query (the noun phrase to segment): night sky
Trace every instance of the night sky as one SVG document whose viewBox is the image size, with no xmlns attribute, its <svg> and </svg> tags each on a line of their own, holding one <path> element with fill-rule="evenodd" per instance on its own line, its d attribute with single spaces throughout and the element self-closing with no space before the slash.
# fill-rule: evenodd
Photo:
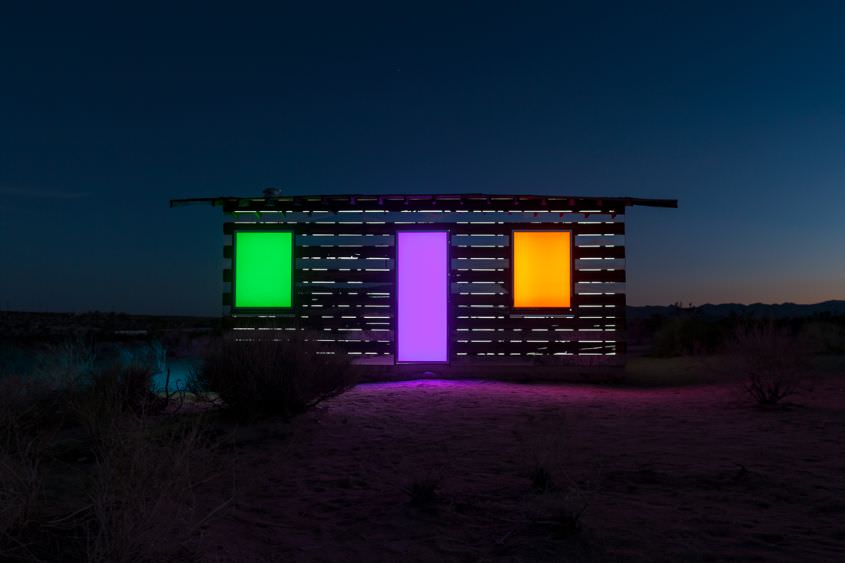
<svg viewBox="0 0 845 563">
<path fill-rule="evenodd" d="M 445 3 L 365 2 L 311 3 L 304 7 L 196 4 L 3 2 L 0 11 L 0 302 L 2 309 L 217 315 L 221 312 L 222 216 L 214 207 L 167 208 L 169 198 L 256 194 L 270 185 L 292 194 L 470 192 L 629 196 L 680 199 L 679 210 L 632 208 L 628 216 L 629 304 L 814 301 L 845 298 L 845 222 L 841 219 L 845 196 L 845 4 L 838 2 L 665 2 Z"/>
</svg>

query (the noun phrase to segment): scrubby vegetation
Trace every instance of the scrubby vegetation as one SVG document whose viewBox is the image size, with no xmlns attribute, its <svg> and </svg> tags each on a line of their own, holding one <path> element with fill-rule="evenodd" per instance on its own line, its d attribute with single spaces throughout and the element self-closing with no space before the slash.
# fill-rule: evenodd
<svg viewBox="0 0 845 563">
<path fill-rule="evenodd" d="M 637 319 L 631 323 L 632 342 L 652 358 L 673 358 L 677 360 L 666 366 L 671 370 L 669 377 L 658 379 L 663 383 L 694 381 L 700 383 L 728 378 L 740 381 L 741 388 L 756 406 L 769 407 L 777 405 L 807 389 L 818 366 L 829 362 L 845 352 L 845 318 L 831 315 L 816 315 L 811 317 L 763 318 L 736 315 L 719 317 L 702 315 L 694 308 L 676 307 L 672 315 Z M 634 371 L 636 360 L 628 365 Z"/>
<path fill-rule="evenodd" d="M 0 561 L 161 561 L 190 559 L 198 531 L 227 504 L 202 506 L 197 491 L 202 483 L 229 470 L 227 456 L 217 455 L 225 445 L 226 428 L 203 403 L 189 400 L 193 408 L 185 409 L 185 393 L 153 393 L 152 378 L 163 362 L 165 349 L 155 341 L 131 347 L 82 339 L 29 348 L 34 357 L 24 359 L 12 354 L 10 361 L 0 364 Z M 275 414 L 290 417 L 348 388 L 352 383 L 345 355 L 337 355 L 300 334 L 283 341 L 264 339 L 244 342 L 221 340 L 210 347 L 192 386 L 204 396 L 213 396 L 238 415 Z"/>
<path fill-rule="evenodd" d="M 215 393 L 232 413 L 242 417 L 273 415 L 288 417 L 298 414 L 325 399 L 338 394 L 349 388 L 354 382 L 347 355 L 337 353 L 329 347 L 322 345 L 308 334 L 297 333 L 283 336 L 261 336 L 248 340 L 224 339 L 211 345 L 193 381 L 192 388 L 201 393 L 206 391 Z"/>
<path fill-rule="evenodd" d="M 757 405 L 767 407 L 778 405 L 785 399 L 798 393 L 807 386 L 807 375 L 809 371 L 809 349 L 807 343 L 790 332 L 788 328 L 777 326 L 772 322 L 746 323 L 737 327 L 735 335 L 729 346 L 742 372 L 747 378 L 744 388 Z"/>
<path fill-rule="evenodd" d="M 0 373 L 0 561 L 156 561 L 185 558 L 196 525 L 205 517 L 195 503 L 196 486 L 215 468 L 214 443 L 207 438 L 201 414 L 164 415 L 167 403 L 149 390 L 154 367 L 145 362 L 145 354 L 114 354 L 89 342 L 73 341 L 42 349 L 29 373 Z"/>
<path fill-rule="evenodd" d="M 190 557 L 193 534 L 211 513 L 199 510 L 197 492 L 199 484 L 213 473 L 213 469 L 219 462 L 214 456 L 217 445 L 205 435 L 206 429 L 200 416 L 165 422 L 133 417 L 128 419 L 113 421 L 111 428 L 103 433 L 107 441 L 99 450 L 90 484 L 90 505 L 85 530 L 86 559 L 97 561 L 172 560 Z"/>
<path fill-rule="evenodd" d="M 724 353 L 733 351 L 738 330 L 746 326 L 766 322 L 787 332 L 789 336 L 812 354 L 845 354 L 845 317 L 827 314 L 799 317 L 772 318 L 763 316 L 739 315 L 714 316 L 705 314 L 695 307 L 678 307 L 669 308 L 669 313 L 630 319 L 627 324 L 629 343 L 646 351 L 650 356 L 659 357 L 697 356 Z"/>
<path fill-rule="evenodd" d="M 435 506 L 439 499 L 439 492 L 442 479 L 438 476 L 429 475 L 412 481 L 402 489 L 409 497 L 409 503 L 413 506 L 420 508 L 431 508 Z"/>
<path fill-rule="evenodd" d="M 717 320 L 705 319 L 690 315 L 682 315 L 665 319 L 655 331 L 654 336 L 653 352 L 655 356 L 664 357 L 711 354 L 719 350 L 724 343 L 729 323 L 724 320 Z"/>
</svg>

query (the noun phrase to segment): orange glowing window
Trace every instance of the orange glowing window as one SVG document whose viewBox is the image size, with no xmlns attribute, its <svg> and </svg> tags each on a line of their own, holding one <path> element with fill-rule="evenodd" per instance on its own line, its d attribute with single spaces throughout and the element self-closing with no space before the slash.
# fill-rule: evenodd
<svg viewBox="0 0 845 563">
<path fill-rule="evenodd" d="M 571 306 L 571 231 L 514 231 L 512 235 L 513 257 L 513 296 L 515 308 L 558 308 Z"/>
</svg>

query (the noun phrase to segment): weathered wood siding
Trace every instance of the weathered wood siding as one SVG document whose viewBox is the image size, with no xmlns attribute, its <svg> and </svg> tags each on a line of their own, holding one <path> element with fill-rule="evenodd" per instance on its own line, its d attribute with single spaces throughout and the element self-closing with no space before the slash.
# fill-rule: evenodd
<svg viewBox="0 0 845 563">
<path fill-rule="evenodd" d="M 564 199 L 539 207 L 509 199 L 484 198 L 478 201 L 396 202 L 357 201 L 345 206 L 315 198 L 313 202 L 274 202 L 270 207 L 260 198 L 224 208 L 224 302 L 235 329 L 246 335 L 255 330 L 313 330 L 321 340 L 337 343 L 354 355 L 377 356 L 389 362 L 394 352 L 395 231 L 418 228 L 450 231 L 450 361 L 454 363 L 509 359 L 565 360 L 583 356 L 617 356 L 625 352 L 625 204 L 586 199 Z M 284 228 L 295 232 L 294 309 L 289 313 L 240 313 L 231 309 L 232 234 L 235 230 Z M 571 310 L 528 312 L 513 309 L 510 288 L 512 283 L 510 238 L 512 230 L 535 229 L 571 230 L 573 239 L 573 290 Z"/>
</svg>

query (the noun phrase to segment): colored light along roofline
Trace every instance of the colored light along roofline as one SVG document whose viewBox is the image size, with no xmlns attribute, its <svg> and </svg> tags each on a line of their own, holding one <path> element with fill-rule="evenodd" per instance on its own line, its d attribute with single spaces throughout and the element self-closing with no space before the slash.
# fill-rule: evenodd
<svg viewBox="0 0 845 563">
<path fill-rule="evenodd" d="M 318 205 L 335 209 L 360 209 L 376 207 L 413 208 L 459 208 L 471 206 L 491 207 L 496 206 L 520 207 L 526 209 L 558 209 L 562 207 L 571 207 L 605 209 L 611 207 L 622 207 L 641 206 L 667 208 L 678 208 L 678 199 L 656 199 L 648 198 L 520 194 L 491 194 L 470 193 L 466 194 L 355 194 L 321 195 L 224 196 L 196 198 L 170 199 L 170 207 L 199 204 L 208 204 L 221 207 L 227 210 L 248 209 L 257 206 L 268 210 L 281 205 L 306 208 Z"/>
</svg>

